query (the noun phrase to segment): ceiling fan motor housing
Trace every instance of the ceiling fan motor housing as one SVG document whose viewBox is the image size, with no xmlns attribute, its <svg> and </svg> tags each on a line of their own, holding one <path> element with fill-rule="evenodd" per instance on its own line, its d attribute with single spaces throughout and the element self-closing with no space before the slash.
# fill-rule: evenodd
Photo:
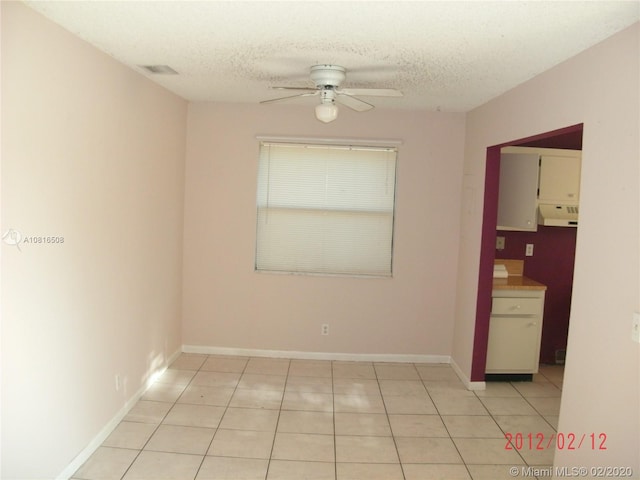
<svg viewBox="0 0 640 480">
<path fill-rule="evenodd" d="M 320 93 L 321 97 L 321 103 L 325 104 L 328 103 L 335 103 L 336 93 L 333 87 L 329 86 L 324 86 Z"/>
<path fill-rule="evenodd" d="M 335 65 L 322 64 L 311 67 L 310 72 L 310 78 L 315 83 L 316 87 L 320 88 L 329 86 L 330 87 L 339 87 L 346 77 L 346 69 L 343 67 Z"/>
</svg>

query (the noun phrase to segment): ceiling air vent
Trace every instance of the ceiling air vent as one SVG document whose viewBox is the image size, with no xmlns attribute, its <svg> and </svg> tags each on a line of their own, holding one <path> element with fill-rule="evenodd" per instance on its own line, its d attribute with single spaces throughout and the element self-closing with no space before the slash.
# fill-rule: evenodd
<svg viewBox="0 0 640 480">
<path fill-rule="evenodd" d="M 140 67 L 153 74 L 176 75 L 179 73 L 167 65 L 140 65 Z"/>
</svg>

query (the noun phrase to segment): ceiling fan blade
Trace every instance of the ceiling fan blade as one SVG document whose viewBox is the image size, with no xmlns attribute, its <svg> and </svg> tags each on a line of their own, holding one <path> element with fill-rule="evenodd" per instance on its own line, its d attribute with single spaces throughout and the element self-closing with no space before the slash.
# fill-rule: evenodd
<svg viewBox="0 0 640 480">
<path fill-rule="evenodd" d="M 393 89 L 371 88 L 347 88 L 339 91 L 339 93 L 343 93 L 348 95 L 365 96 L 379 96 L 396 97 L 400 97 L 404 95 L 401 91 Z"/>
<path fill-rule="evenodd" d="M 259 102 L 262 104 L 276 103 L 277 102 L 285 101 L 296 98 L 301 97 L 314 96 L 318 94 L 318 90 L 310 93 L 303 93 L 289 96 L 266 100 Z"/>
<path fill-rule="evenodd" d="M 336 101 L 354 110 L 359 112 L 363 112 L 374 108 L 374 106 L 362 100 L 344 93 L 345 92 L 339 92 L 336 97 Z"/>
<path fill-rule="evenodd" d="M 281 90 L 289 90 L 306 91 L 313 92 L 317 90 L 317 87 L 300 87 L 280 86 L 271 86 L 270 89 Z"/>
</svg>

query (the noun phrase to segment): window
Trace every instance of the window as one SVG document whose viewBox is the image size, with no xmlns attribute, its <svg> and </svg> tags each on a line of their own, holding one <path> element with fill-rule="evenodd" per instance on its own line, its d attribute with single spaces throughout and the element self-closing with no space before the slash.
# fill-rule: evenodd
<svg viewBox="0 0 640 480">
<path fill-rule="evenodd" d="M 260 148 L 257 198 L 257 225 L 256 270 L 264 271 L 383 276 L 391 276 L 396 164 L 396 148 L 334 145 L 261 142 Z"/>
</svg>

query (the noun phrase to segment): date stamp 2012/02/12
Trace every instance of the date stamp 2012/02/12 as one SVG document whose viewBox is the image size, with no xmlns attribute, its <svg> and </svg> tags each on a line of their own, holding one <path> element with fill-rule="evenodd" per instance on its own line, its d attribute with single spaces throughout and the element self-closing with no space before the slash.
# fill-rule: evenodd
<svg viewBox="0 0 640 480">
<path fill-rule="evenodd" d="M 506 432 L 505 437 L 506 441 L 505 446 L 505 450 L 545 450 L 549 449 L 566 450 L 577 450 L 581 449 L 600 450 L 607 450 L 606 442 L 608 436 L 604 433 L 585 433 L 581 434 L 560 432 L 549 434 L 545 434 L 541 432 L 535 433 L 514 433 Z"/>
</svg>

